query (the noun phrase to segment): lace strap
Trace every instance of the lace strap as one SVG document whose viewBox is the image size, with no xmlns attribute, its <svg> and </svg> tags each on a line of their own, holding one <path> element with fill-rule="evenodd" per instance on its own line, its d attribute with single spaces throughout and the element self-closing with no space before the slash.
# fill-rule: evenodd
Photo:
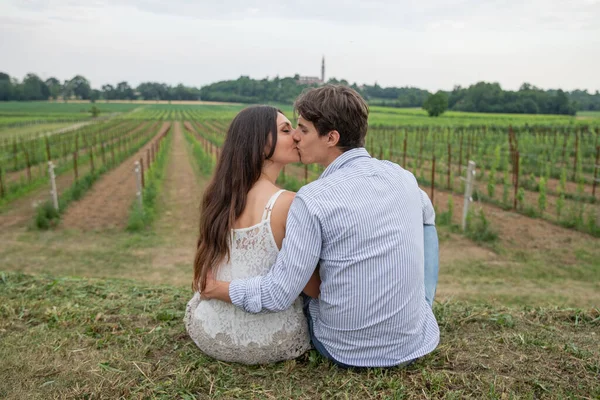
<svg viewBox="0 0 600 400">
<path fill-rule="evenodd" d="M 271 212 L 278 198 L 285 190 L 283 189 L 277 192 L 273 195 L 271 197 L 265 207 L 262 218 L 262 221 L 269 219 L 271 215 Z"/>
</svg>

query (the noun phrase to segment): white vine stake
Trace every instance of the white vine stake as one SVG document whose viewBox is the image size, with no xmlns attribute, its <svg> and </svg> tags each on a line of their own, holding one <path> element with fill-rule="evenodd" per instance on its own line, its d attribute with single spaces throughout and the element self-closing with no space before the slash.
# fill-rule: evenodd
<svg viewBox="0 0 600 400">
<path fill-rule="evenodd" d="M 464 231 L 466 230 L 467 216 L 470 202 L 472 201 L 472 193 L 475 176 L 475 169 L 476 163 L 473 161 L 469 161 L 468 164 L 465 189 L 462 222 L 462 230 Z"/>
<path fill-rule="evenodd" d="M 51 160 L 48 163 L 50 181 L 51 185 L 51 190 L 50 192 L 54 208 L 58 211 L 59 210 L 58 199 L 56 184 L 54 169 L 54 165 Z"/>
<path fill-rule="evenodd" d="M 141 171 L 139 161 L 135 161 L 135 168 L 136 184 L 137 190 L 136 194 L 140 207 L 144 206 L 143 205 L 142 200 L 142 192 L 141 175 Z"/>
</svg>

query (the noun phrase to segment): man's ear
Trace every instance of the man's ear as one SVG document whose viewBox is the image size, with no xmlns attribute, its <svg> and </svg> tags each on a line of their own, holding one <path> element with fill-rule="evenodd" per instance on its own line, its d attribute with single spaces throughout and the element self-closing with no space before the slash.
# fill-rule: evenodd
<svg viewBox="0 0 600 400">
<path fill-rule="evenodd" d="M 328 146 L 333 147 L 337 146 L 338 143 L 340 139 L 340 135 L 338 131 L 337 130 L 333 130 L 328 133 L 328 135 L 327 142 Z"/>
</svg>

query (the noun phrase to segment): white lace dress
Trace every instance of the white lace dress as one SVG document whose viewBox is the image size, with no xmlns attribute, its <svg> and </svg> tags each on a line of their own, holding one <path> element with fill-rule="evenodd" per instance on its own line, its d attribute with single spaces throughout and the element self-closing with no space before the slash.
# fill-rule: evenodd
<svg viewBox="0 0 600 400">
<path fill-rule="evenodd" d="M 249 314 L 231 304 L 216 300 L 201 300 L 199 293 L 195 293 L 187 306 L 184 320 L 188 334 L 205 354 L 220 360 L 248 364 L 261 364 L 296 358 L 308 350 L 310 345 L 306 320 L 302 310 L 302 301 L 299 297 L 290 309 L 277 313 Z M 217 280 L 227 281 L 265 275 L 275 261 L 279 252 L 270 227 L 270 212 L 277 198 L 284 191 L 279 191 L 268 201 L 262 221 L 258 224 L 248 228 L 232 230 L 231 253 L 231 261 L 220 266 L 217 273 Z"/>
</svg>

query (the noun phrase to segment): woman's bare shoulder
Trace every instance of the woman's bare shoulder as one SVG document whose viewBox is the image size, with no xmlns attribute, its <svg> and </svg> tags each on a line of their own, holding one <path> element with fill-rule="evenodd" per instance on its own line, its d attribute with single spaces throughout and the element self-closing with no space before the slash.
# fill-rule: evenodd
<svg viewBox="0 0 600 400">
<path fill-rule="evenodd" d="M 271 218 L 271 225 L 275 230 L 279 234 L 283 237 L 285 230 L 288 213 L 291 205 L 295 197 L 296 193 L 288 191 L 285 191 L 280 195 L 275 204 L 272 211 Z"/>
<path fill-rule="evenodd" d="M 295 197 L 296 193 L 289 191 L 283 191 L 279 196 L 277 200 L 273 209 L 273 213 L 284 213 L 286 218 L 287 214 Z"/>
</svg>

